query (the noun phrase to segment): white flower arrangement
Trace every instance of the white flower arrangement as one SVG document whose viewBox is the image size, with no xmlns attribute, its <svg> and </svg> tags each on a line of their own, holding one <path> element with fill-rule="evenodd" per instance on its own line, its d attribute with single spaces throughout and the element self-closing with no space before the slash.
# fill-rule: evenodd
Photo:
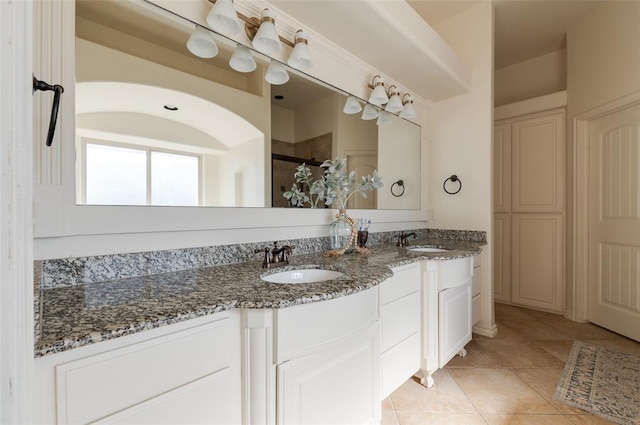
<svg viewBox="0 0 640 425">
<path fill-rule="evenodd" d="M 356 192 L 366 198 L 368 192 L 383 187 L 382 179 L 375 169 L 372 175 L 363 176 L 361 182 L 357 183 L 354 170 L 347 174 L 346 169 L 346 159 L 338 158 L 334 160 L 327 160 L 322 163 L 321 167 L 325 169 L 324 173 L 318 180 L 313 180 L 313 175 L 308 166 L 304 163 L 297 167 L 294 175 L 296 182 L 289 191 L 285 192 L 283 196 L 290 201 L 293 206 L 303 206 L 308 203 L 311 208 L 316 208 L 321 201 L 327 206 L 335 205 L 341 210 L 345 209 L 348 201 Z M 309 196 L 299 187 L 300 182 L 309 187 Z"/>
</svg>

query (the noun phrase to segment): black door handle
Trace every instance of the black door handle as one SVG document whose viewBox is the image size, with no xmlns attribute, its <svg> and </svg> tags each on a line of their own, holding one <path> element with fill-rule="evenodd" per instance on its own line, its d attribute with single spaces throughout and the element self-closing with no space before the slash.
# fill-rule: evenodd
<svg viewBox="0 0 640 425">
<path fill-rule="evenodd" d="M 37 90 L 46 91 L 54 91 L 54 95 L 51 115 L 49 128 L 46 142 L 46 146 L 51 146 L 54 136 L 58 113 L 61 94 L 64 92 L 64 88 L 60 85 L 51 85 L 43 81 L 39 80 L 33 75 L 33 93 Z"/>
</svg>

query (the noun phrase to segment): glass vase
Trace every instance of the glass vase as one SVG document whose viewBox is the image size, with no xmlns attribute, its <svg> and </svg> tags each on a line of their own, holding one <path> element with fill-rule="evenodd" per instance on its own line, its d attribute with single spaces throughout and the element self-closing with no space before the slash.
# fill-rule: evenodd
<svg viewBox="0 0 640 425">
<path fill-rule="evenodd" d="M 352 228 L 347 222 L 339 219 L 337 219 L 329 225 L 329 244 L 331 250 L 341 250 L 345 248 L 351 236 Z M 346 217 L 346 210 L 340 209 L 338 214 L 344 214 Z"/>
</svg>

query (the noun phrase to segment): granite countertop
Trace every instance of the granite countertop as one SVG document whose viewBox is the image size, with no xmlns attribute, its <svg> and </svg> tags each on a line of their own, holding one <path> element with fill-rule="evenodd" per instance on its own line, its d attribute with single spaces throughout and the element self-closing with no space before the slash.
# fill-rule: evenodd
<svg viewBox="0 0 640 425">
<path fill-rule="evenodd" d="M 479 242 L 423 239 L 418 241 L 410 240 L 411 247 L 430 246 L 451 249 L 447 252 L 429 253 L 417 253 L 391 244 L 374 246 L 365 254 L 349 254 L 339 257 L 328 257 L 321 253 L 290 256 L 290 265 L 269 270 L 261 268 L 261 262 L 249 262 L 202 268 L 94 283 L 41 290 L 39 295 L 40 337 L 35 346 L 36 357 L 68 350 L 73 348 L 235 308 L 266 308 L 279 309 L 301 304 L 332 299 L 352 294 L 373 287 L 392 276 L 391 268 L 409 264 L 425 259 L 444 260 L 473 256 L 481 251 Z M 310 284 L 282 284 L 265 282 L 259 278 L 264 274 L 305 267 L 332 269 L 345 274 L 336 279 Z"/>
</svg>

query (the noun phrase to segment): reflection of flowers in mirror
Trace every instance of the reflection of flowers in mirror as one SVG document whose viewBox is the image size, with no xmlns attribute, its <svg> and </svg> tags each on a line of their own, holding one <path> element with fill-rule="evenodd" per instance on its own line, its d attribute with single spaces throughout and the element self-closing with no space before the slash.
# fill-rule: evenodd
<svg viewBox="0 0 640 425">
<path fill-rule="evenodd" d="M 312 173 L 308 166 L 304 163 L 298 166 L 294 175 L 296 182 L 283 196 L 290 201 L 292 206 L 299 207 L 309 204 L 311 208 L 317 207 L 319 202 L 323 202 L 327 207 L 335 204 L 338 209 L 345 209 L 348 201 L 354 193 L 358 193 L 365 198 L 367 192 L 383 187 L 382 179 L 375 169 L 372 175 L 363 176 L 361 182 L 357 182 L 355 171 L 347 172 L 345 158 L 338 158 L 334 160 L 327 160 L 320 166 L 325 169 L 324 174 L 318 179 L 314 180 Z M 309 195 L 304 192 L 305 187 L 309 189 Z"/>
</svg>

